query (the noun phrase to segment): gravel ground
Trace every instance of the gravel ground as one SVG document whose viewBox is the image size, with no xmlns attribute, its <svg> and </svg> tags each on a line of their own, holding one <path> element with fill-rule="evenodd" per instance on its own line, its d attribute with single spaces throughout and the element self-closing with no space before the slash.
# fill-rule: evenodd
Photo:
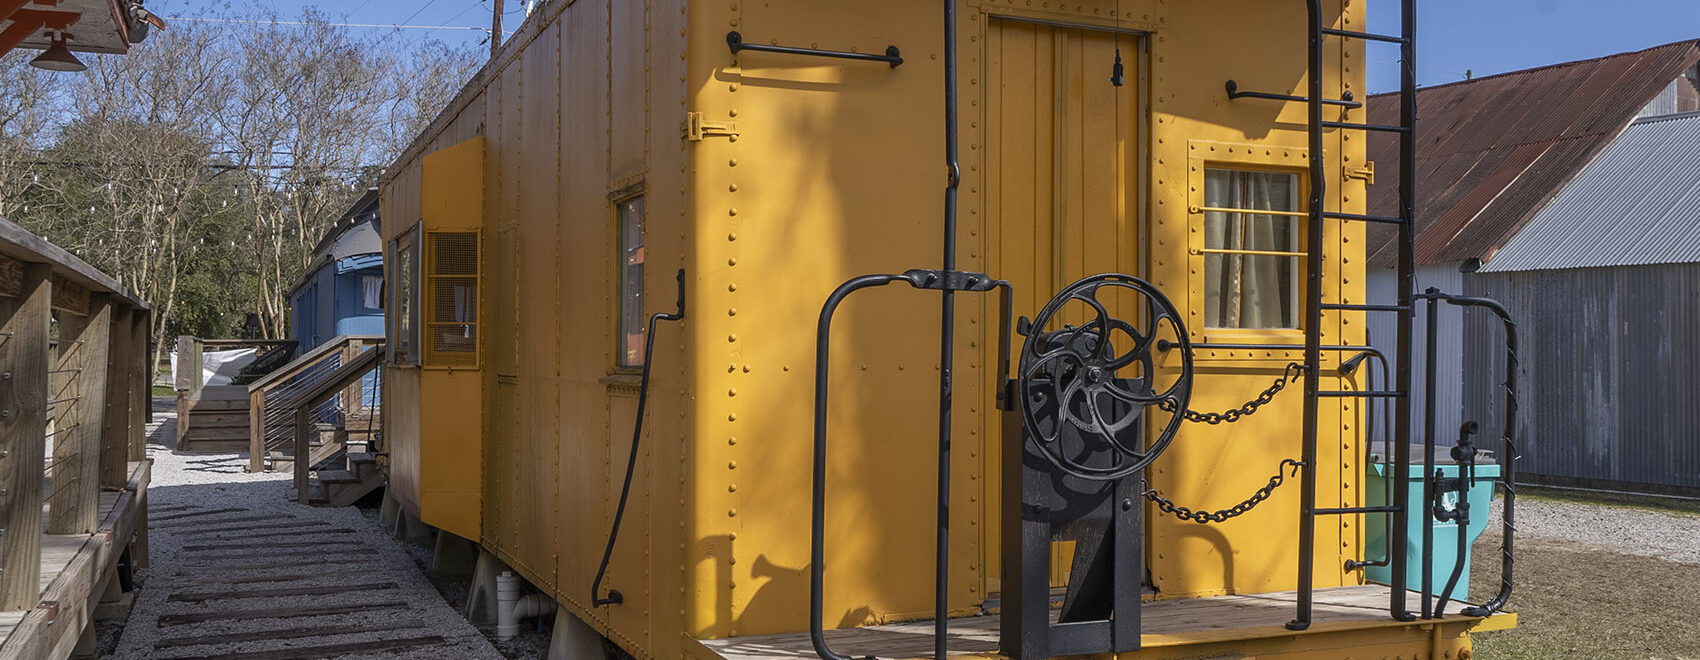
<svg viewBox="0 0 1700 660">
<path fill-rule="evenodd" d="M 1593 547 L 1598 549 L 1689 564 L 1700 564 L 1700 514 L 1679 510 L 1663 510 L 1607 503 L 1597 503 L 1541 496 L 1519 498 L 1517 505 L 1517 539 L 1545 539 Z M 1503 499 L 1496 499 L 1485 539 L 1499 537 Z"/>
<path fill-rule="evenodd" d="M 137 572 L 136 604 L 110 657 L 122 659 L 190 657 L 271 657 L 286 649 L 390 641 L 416 644 L 404 649 L 337 654 L 341 658 L 499 659 L 503 657 L 480 633 L 443 600 L 419 570 L 409 551 L 353 508 L 305 507 L 286 500 L 287 474 L 248 474 L 244 454 L 176 454 L 162 444 L 149 444 L 149 456 L 155 460 L 150 495 L 150 567 Z M 174 438 L 174 416 L 156 413 L 158 428 L 150 428 L 150 441 Z M 278 591 L 318 588 L 331 594 L 283 594 Z M 306 629 L 304 636 L 280 639 L 276 632 Z M 229 635 L 215 643 L 193 644 L 195 638 Z M 269 616 L 291 608 L 303 610 L 296 616 Z M 249 610 L 266 613 L 254 616 L 230 616 Z M 343 606 L 352 611 L 313 613 Z M 182 620 L 202 616 L 215 617 L 208 621 Z"/>
</svg>

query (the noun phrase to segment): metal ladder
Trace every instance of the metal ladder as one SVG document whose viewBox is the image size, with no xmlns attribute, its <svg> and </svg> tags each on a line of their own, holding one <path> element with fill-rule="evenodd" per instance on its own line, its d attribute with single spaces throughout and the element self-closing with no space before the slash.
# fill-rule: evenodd
<svg viewBox="0 0 1700 660">
<path fill-rule="evenodd" d="M 1307 0 L 1309 31 L 1307 96 L 1297 100 L 1306 101 L 1310 189 L 1307 242 L 1304 405 L 1297 606 L 1296 617 L 1286 625 L 1291 630 L 1305 630 L 1312 622 L 1316 517 L 1322 515 L 1391 514 L 1392 524 L 1388 539 L 1388 559 L 1391 563 L 1390 615 L 1406 622 L 1414 618 L 1405 607 L 1405 588 L 1408 562 L 1403 543 L 1394 540 L 1403 539 L 1409 516 L 1409 466 L 1414 308 L 1414 224 L 1416 88 L 1416 0 L 1401 0 L 1402 28 L 1399 36 L 1344 30 L 1322 25 L 1321 0 Z M 1393 424 L 1395 437 L 1394 497 L 1392 506 L 1325 508 L 1315 506 L 1319 405 L 1324 398 L 1391 398 L 1394 402 Z M 1395 43 L 1401 47 L 1400 123 L 1393 126 L 1323 119 L 1324 105 L 1344 105 L 1323 100 L 1324 47 L 1328 37 Z M 1328 211 L 1325 207 L 1327 174 L 1323 138 L 1328 129 L 1394 133 L 1400 141 L 1399 206 L 1398 216 L 1379 216 Z M 1396 226 L 1398 299 L 1393 305 L 1326 302 L 1322 299 L 1324 222 L 1379 222 Z M 1322 324 L 1326 312 L 1396 313 L 1397 319 L 1395 385 L 1393 390 L 1320 390 Z M 1424 597 L 1424 617 L 1428 617 L 1429 598 Z"/>
</svg>

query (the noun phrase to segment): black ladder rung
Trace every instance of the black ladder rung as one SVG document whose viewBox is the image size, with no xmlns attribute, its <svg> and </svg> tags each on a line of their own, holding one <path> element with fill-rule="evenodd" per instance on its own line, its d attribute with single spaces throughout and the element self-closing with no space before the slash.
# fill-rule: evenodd
<svg viewBox="0 0 1700 660">
<path fill-rule="evenodd" d="M 1335 128 L 1344 129 L 1401 133 L 1410 133 L 1409 128 L 1401 125 L 1370 124 L 1350 122 L 1328 121 L 1324 121 L 1319 124 L 1325 128 Z"/>
<path fill-rule="evenodd" d="M 1362 397 L 1367 398 L 1402 398 L 1406 396 L 1405 392 L 1399 391 L 1355 390 L 1348 391 L 1317 391 L 1317 397 L 1336 398 Z"/>
<path fill-rule="evenodd" d="M 1368 40 L 1402 44 L 1406 41 L 1405 37 L 1346 30 L 1331 28 L 1323 28 L 1321 32 L 1327 35 L 1347 37 Z"/>
<path fill-rule="evenodd" d="M 1394 513 L 1401 511 L 1401 507 L 1389 505 L 1387 506 L 1351 507 L 1337 508 L 1320 508 L 1313 511 L 1314 515 L 1340 515 L 1363 514 Z"/>
<path fill-rule="evenodd" d="M 1323 212 L 1322 215 L 1326 218 L 1394 224 L 1402 225 L 1406 223 L 1404 219 L 1399 217 L 1333 212 Z"/>
<path fill-rule="evenodd" d="M 1409 311 L 1412 307 L 1403 305 L 1356 304 L 1328 303 L 1322 303 L 1322 310 L 1364 311 L 1369 312 L 1392 312 Z"/>
</svg>

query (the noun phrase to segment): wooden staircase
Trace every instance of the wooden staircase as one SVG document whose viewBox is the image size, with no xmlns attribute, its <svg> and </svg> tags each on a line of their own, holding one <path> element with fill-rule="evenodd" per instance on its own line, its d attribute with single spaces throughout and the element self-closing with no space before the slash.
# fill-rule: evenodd
<svg viewBox="0 0 1700 660">
<path fill-rule="evenodd" d="M 180 391 L 177 396 L 178 421 L 176 450 L 188 452 L 221 452 L 242 451 L 248 447 L 250 422 L 247 386 L 213 386 L 190 391 Z"/>
<path fill-rule="evenodd" d="M 311 505 L 348 506 L 387 482 L 379 455 L 382 433 L 376 376 L 384 349 L 381 337 L 338 337 L 248 387 L 250 471 L 290 470 L 295 476 L 289 499 Z"/>
</svg>

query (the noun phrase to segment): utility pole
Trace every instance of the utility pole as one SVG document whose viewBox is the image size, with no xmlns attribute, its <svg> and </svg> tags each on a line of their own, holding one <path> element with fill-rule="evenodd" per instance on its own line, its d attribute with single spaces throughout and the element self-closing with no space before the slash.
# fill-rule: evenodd
<svg viewBox="0 0 1700 660">
<path fill-rule="evenodd" d="M 499 51 L 501 45 L 503 32 L 502 29 L 502 18 L 504 10 L 504 0 L 493 0 L 493 8 L 492 29 L 490 38 L 491 54 L 492 61 Z"/>
</svg>

